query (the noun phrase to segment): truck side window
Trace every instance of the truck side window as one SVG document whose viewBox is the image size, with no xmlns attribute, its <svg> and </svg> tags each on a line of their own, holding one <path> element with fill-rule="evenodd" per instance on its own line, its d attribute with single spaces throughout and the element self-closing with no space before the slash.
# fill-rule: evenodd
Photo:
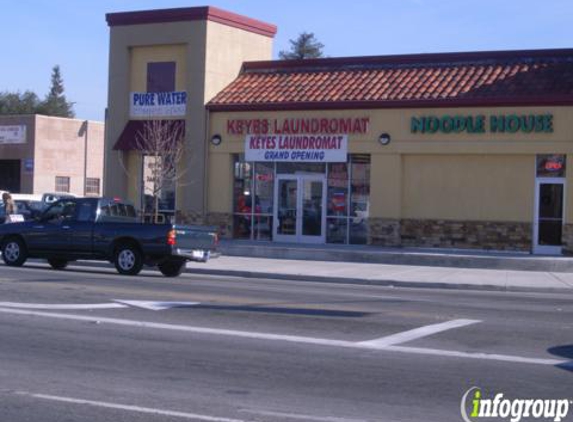
<svg viewBox="0 0 573 422">
<path fill-rule="evenodd" d="M 127 215 L 128 217 L 132 217 L 132 218 L 136 217 L 136 212 L 134 206 L 130 205 L 126 205 L 126 209 Z"/>
<path fill-rule="evenodd" d="M 55 203 L 47 209 L 43 216 L 43 220 L 52 224 L 56 224 L 64 220 L 70 220 L 74 218 L 76 205 L 74 202 L 68 201 L 60 201 Z"/>
<path fill-rule="evenodd" d="M 95 218 L 94 211 L 94 207 L 92 202 L 83 202 L 79 204 L 78 218 L 77 216 L 77 221 L 88 222 L 93 221 Z"/>
</svg>

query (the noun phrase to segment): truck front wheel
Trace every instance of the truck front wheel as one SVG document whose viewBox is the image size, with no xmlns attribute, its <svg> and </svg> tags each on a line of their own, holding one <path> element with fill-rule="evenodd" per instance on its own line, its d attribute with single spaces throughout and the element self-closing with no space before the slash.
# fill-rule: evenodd
<svg viewBox="0 0 573 422">
<path fill-rule="evenodd" d="M 143 266 L 143 257 L 141 252 L 136 246 L 129 244 L 122 244 L 117 247 L 115 251 L 114 260 L 115 267 L 119 274 L 124 275 L 137 275 L 141 270 Z"/>
<path fill-rule="evenodd" d="M 25 262 L 27 258 L 27 254 L 26 247 L 24 243 L 21 238 L 16 237 L 12 237 L 5 241 L 2 247 L 2 257 L 4 261 L 7 266 L 13 266 L 18 267 L 22 266 Z"/>
<path fill-rule="evenodd" d="M 180 275 L 185 268 L 185 263 L 187 262 L 183 259 L 179 259 L 177 260 L 168 260 L 158 264 L 158 268 L 163 275 L 167 277 L 176 277 Z"/>
</svg>

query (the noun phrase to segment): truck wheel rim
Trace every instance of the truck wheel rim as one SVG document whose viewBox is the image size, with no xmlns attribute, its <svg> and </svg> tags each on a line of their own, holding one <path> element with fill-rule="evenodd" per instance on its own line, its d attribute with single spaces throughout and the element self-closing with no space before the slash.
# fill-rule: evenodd
<svg viewBox="0 0 573 422">
<path fill-rule="evenodd" d="M 18 244 L 14 242 L 9 242 L 5 248 L 4 253 L 8 261 L 12 262 L 16 261 L 19 257 L 20 253 L 20 249 Z"/>
<path fill-rule="evenodd" d="M 123 250 L 119 253 L 118 260 L 119 266 L 124 270 L 129 270 L 134 267 L 135 261 L 135 254 L 130 250 Z"/>
</svg>

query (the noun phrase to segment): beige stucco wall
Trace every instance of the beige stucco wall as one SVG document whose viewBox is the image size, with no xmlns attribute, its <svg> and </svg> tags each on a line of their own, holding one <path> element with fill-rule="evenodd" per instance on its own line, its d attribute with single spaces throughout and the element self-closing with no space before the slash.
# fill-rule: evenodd
<svg viewBox="0 0 573 422">
<path fill-rule="evenodd" d="M 37 114 L 35 128 L 34 178 L 33 187 L 33 193 L 55 192 L 55 176 L 70 177 L 70 192 L 80 196 L 84 196 L 85 172 L 88 178 L 99 178 L 102 184 L 103 172 L 103 150 L 104 126 L 102 122 L 87 121 L 87 138 L 85 130 L 86 120 L 41 116 Z M 87 154 L 85 149 L 87 144 Z"/>
<path fill-rule="evenodd" d="M 129 91 L 145 91 L 147 63 L 151 61 L 177 61 L 176 89 L 186 91 L 188 96 L 186 123 L 186 153 L 183 159 L 182 177 L 176 194 L 176 208 L 187 212 L 202 213 L 205 209 L 205 186 L 209 183 L 206 179 L 206 157 L 207 119 L 205 105 L 208 100 L 236 77 L 244 60 L 261 60 L 270 59 L 272 54 L 272 38 L 209 21 L 188 21 L 168 23 L 121 26 L 111 27 L 107 133 L 106 138 L 106 194 L 127 196 L 136 203 L 140 204 L 139 191 L 133 189 L 133 178 L 125 175 L 124 166 L 129 174 L 140 175 L 139 160 L 125 159 L 131 154 L 122 154 L 112 149 L 129 118 Z"/>
<path fill-rule="evenodd" d="M 205 85 L 205 102 L 207 102 L 237 77 L 244 61 L 272 60 L 272 38 L 232 27 L 215 22 L 207 21 L 207 33 Z"/>
<path fill-rule="evenodd" d="M 140 46 L 131 47 L 130 52 L 130 92 L 147 92 L 147 64 L 153 62 L 176 62 L 175 87 L 175 91 L 183 91 L 186 87 L 187 81 L 186 44 L 178 45 Z"/>
<path fill-rule="evenodd" d="M 365 117 L 371 119 L 368 133 L 349 136 L 349 153 L 366 153 L 371 155 L 371 198 L 370 216 L 391 219 L 405 218 L 532 222 L 534 209 L 535 155 L 557 153 L 569 155 L 566 204 L 566 222 L 573 222 L 573 132 L 570 127 L 573 120 L 573 107 L 499 107 L 495 108 L 339 110 L 327 111 L 249 112 L 212 112 L 210 119 L 210 134 L 222 134 L 223 142 L 220 146 L 209 146 L 209 210 L 215 212 L 230 211 L 232 205 L 226 194 L 232 190 L 232 175 L 220 170 L 229 155 L 244 152 L 244 135 L 234 135 L 227 132 L 227 119 L 259 119 Z M 553 133 L 414 134 L 409 130 L 412 116 L 475 115 L 544 114 L 553 114 Z M 381 133 L 389 133 L 393 140 L 386 147 L 376 141 Z"/>
<path fill-rule="evenodd" d="M 526 222 L 533 220 L 534 180 L 535 156 L 528 155 L 404 155 L 403 162 L 402 217 L 414 219 L 443 219 L 469 221 L 509 221 Z"/>
</svg>

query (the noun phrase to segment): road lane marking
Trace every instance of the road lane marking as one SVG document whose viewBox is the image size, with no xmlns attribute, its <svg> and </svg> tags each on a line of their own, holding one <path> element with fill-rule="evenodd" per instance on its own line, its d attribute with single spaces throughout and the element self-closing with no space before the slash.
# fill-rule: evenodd
<svg viewBox="0 0 573 422">
<path fill-rule="evenodd" d="M 149 301 L 144 301 L 122 300 L 114 299 L 113 301 L 119 304 L 126 305 L 130 307 L 142 308 L 143 309 L 156 311 L 175 308 L 182 308 L 195 306 L 201 304 L 198 302 L 187 302 Z"/>
<path fill-rule="evenodd" d="M 108 309 L 123 309 L 132 307 L 156 311 L 177 308 L 181 308 L 195 306 L 200 304 L 200 302 L 170 302 L 121 300 L 113 300 L 114 303 L 86 304 L 41 304 L 27 303 L 5 302 L 0 302 L 0 307 L 6 308 L 25 309 L 50 310 L 85 310 Z"/>
<path fill-rule="evenodd" d="M 433 324 L 402 332 L 376 339 L 367 341 L 360 342 L 361 345 L 374 348 L 383 348 L 407 342 L 425 337 L 452 329 L 475 324 L 481 322 L 480 320 L 462 319 L 458 319 L 449 321 L 441 323 Z"/>
<path fill-rule="evenodd" d="M 302 414 L 288 413 L 268 411 L 260 410 L 242 409 L 238 412 L 249 413 L 254 415 L 280 417 L 283 418 L 299 420 L 307 421 L 326 422 L 367 422 L 367 420 L 359 419 L 351 419 L 336 417 L 325 417 Z"/>
<path fill-rule="evenodd" d="M 20 391 L 15 394 L 34 398 L 51 401 L 92 406 L 96 407 L 120 410 L 142 413 L 151 414 L 197 420 L 209 422 L 248 422 L 243 420 L 189 413 L 185 412 L 166 410 L 129 405 L 125 405 L 113 403 L 88 400 L 74 398 L 32 393 L 28 392 Z"/>
<path fill-rule="evenodd" d="M 559 365 L 571 365 L 571 360 L 532 358 L 510 355 L 492 354 L 477 352 L 463 352 L 426 348 L 422 348 L 398 346 L 374 347 L 355 342 L 276 334 L 251 332 L 180 325 L 91 316 L 57 313 L 18 309 L 0 308 L 0 313 L 23 315 L 60 319 L 111 324 L 115 325 L 167 330 L 191 333 L 237 337 L 258 340 L 281 341 L 302 344 L 308 344 L 324 346 L 349 348 L 374 351 L 384 351 L 445 357 L 468 358 L 486 360 L 554 366 Z"/>
<path fill-rule="evenodd" d="M 81 310 L 104 309 L 116 309 L 125 308 L 129 307 L 125 304 L 117 303 L 85 304 L 36 304 L 26 303 L 4 302 L 0 302 L 0 307 L 11 308 L 25 309 L 56 310 Z"/>
<path fill-rule="evenodd" d="M 474 352 L 463 352 L 446 350 L 429 348 L 402 346 L 390 346 L 379 350 L 386 350 L 404 353 L 413 354 L 430 355 L 444 357 L 465 358 L 470 359 L 487 360 L 518 363 L 555 366 L 558 365 L 567 365 L 568 368 L 573 363 L 569 360 L 561 360 L 549 358 L 532 358 L 519 356 L 509 355 Z"/>
</svg>

